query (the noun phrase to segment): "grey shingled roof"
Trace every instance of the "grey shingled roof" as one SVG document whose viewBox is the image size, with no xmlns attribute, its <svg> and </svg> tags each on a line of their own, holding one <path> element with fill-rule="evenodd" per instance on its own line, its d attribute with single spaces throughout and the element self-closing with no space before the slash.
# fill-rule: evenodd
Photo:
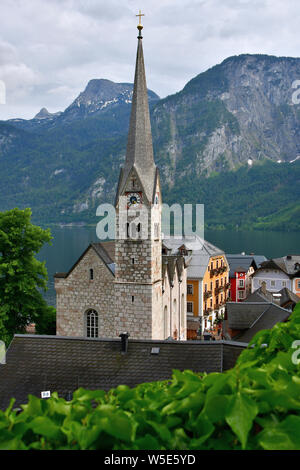
<svg viewBox="0 0 300 470">
<path fill-rule="evenodd" d="M 288 303 L 297 304 L 300 300 L 300 298 L 286 287 L 277 292 L 272 292 L 272 293 L 268 291 L 264 292 L 261 286 L 244 300 L 244 303 L 251 302 L 259 302 L 263 301 L 268 302 L 274 302 L 274 294 L 281 294 L 281 297 L 279 299 L 279 304 L 284 307 Z"/>
<path fill-rule="evenodd" d="M 290 302 L 294 304 L 296 304 L 300 302 L 300 297 L 298 296 L 287 288 L 286 287 L 282 289 L 278 292 L 281 294 L 280 304 L 283 306 L 288 303 Z"/>
<path fill-rule="evenodd" d="M 292 313 L 274 304 L 268 304 L 267 308 L 261 315 L 253 324 L 250 328 L 234 337 L 233 340 L 235 340 L 249 343 L 255 335 L 258 332 L 262 330 L 269 329 L 273 328 L 277 323 L 286 321 Z"/>
<path fill-rule="evenodd" d="M 260 287 L 246 298 L 243 302 L 243 303 L 254 302 L 271 302 L 273 301 L 273 297 L 272 293 L 268 291 L 264 292 L 262 288 L 263 287 Z"/>
<path fill-rule="evenodd" d="M 153 190 L 155 181 L 157 177 L 153 154 L 152 137 L 148 101 L 148 95 L 146 81 L 142 42 L 142 38 L 138 38 L 138 43 L 134 84 L 131 112 L 127 146 L 125 163 L 121 173 L 116 198 L 116 203 L 119 195 L 123 192 L 129 175 L 132 169 L 135 169 L 144 188 L 147 199 L 151 203 L 153 199 Z"/>
<path fill-rule="evenodd" d="M 267 310 L 270 304 L 264 301 L 258 302 L 227 302 L 226 304 L 228 323 L 229 328 L 238 330 L 250 328 L 253 324 L 261 315 L 261 314 Z"/>
<path fill-rule="evenodd" d="M 252 255 L 232 254 L 226 254 L 226 258 L 229 264 L 230 268 L 230 277 L 234 276 L 235 272 L 247 272 L 252 265 L 255 270 L 259 266 L 257 266 L 253 256 Z"/>
<path fill-rule="evenodd" d="M 279 258 L 275 258 L 262 263 L 261 268 L 266 269 L 278 269 L 278 268 L 288 275 L 291 279 L 292 278 L 300 274 L 300 269 L 299 267 L 295 269 L 295 265 L 299 265 L 300 267 L 300 255 L 290 255 L 283 257 Z"/>
<path fill-rule="evenodd" d="M 202 279 L 206 271 L 209 261 L 210 257 L 215 256 L 221 255 L 225 254 L 224 251 L 215 246 L 197 235 L 189 236 L 178 238 L 171 237 L 163 240 L 163 245 L 170 250 L 173 255 L 177 254 L 180 247 L 184 245 L 187 250 L 192 250 L 192 254 L 189 260 L 188 269 L 187 274 L 190 279 Z"/>
<path fill-rule="evenodd" d="M 171 378 L 173 369 L 183 370 L 188 369 L 198 372 L 220 372 L 233 366 L 239 354 L 248 345 L 234 342 L 218 341 L 181 341 L 129 340 L 128 350 L 126 354 L 122 353 L 120 339 L 93 339 L 50 336 L 26 335 L 15 335 L 7 353 L 6 364 L 0 366 L 0 409 L 5 409 L 8 405 L 11 397 L 17 398 L 15 406 L 26 402 L 29 393 L 40 397 L 41 391 L 57 391 L 60 396 L 64 397 L 68 391 L 72 392 L 80 387 L 91 389 L 101 389 L 108 390 L 121 384 L 132 387 L 140 383 L 162 380 Z M 150 354 L 153 347 L 160 348 L 159 354 Z"/>
<path fill-rule="evenodd" d="M 234 341 L 250 342 L 254 335 L 260 330 L 273 328 L 278 322 L 283 322 L 287 320 L 291 313 L 287 310 L 271 302 L 261 299 L 261 302 L 239 302 L 241 303 L 229 302 L 226 305 L 227 313 L 226 330 L 228 326 L 232 330 L 240 330 L 240 333 L 236 334 L 232 339 Z"/>
</svg>

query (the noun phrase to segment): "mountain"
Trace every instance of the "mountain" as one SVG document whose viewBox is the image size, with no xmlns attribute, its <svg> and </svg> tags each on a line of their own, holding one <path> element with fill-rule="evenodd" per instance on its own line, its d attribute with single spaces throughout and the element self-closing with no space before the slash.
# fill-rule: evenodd
<svg viewBox="0 0 300 470">
<path fill-rule="evenodd" d="M 300 147 L 300 109 L 293 101 L 293 84 L 300 76 L 300 59 L 292 58 L 245 54 L 229 58 L 194 78 L 179 92 L 161 100 L 154 92 L 148 91 L 155 158 L 161 172 L 164 202 L 205 203 L 207 226 L 250 228 L 300 229 L 299 189 Z M 85 89 L 65 111 L 53 115 L 44 109 L 32 120 L 12 120 L 0 123 L 0 210 L 16 206 L 32 206 L 34 220 L 40 223 L 96 222 L 95 211 L 100 202 L 113 202 L 120 165 L 124 161 L 133 84 L 118 84 L 102 79 L 90 81 Z"/>
<path fill-rule="evenodd" d="M 169 163 L 164 170 L 166 180 L 172 185 L 180 179 L 195 172 L 199 175 L 208 175 L 215 171 L 220 172 L 238 168 L 250 159 L 255 162 L 266 158 L 275 161 L 290 161 L 300 155 L 300 107 L 292 103 L 293 91 L 292 84 L 300 75 L 300 59 L 259 55 L 242 55 L 228 58 L 220 64 L 197 76 L 186 85 L 182 91 L 159 102 L 153 113 L 153 128 L 155 139 L 161 142 L 156 154 L 160 158 L 166 159 Z"/>
<path fill-rule="evenodd" d="M 7 122 L 17 127 L 30 131 L 39 132 L 47 130 L 51 128 L 58 128 L 66 124 L 70 124 L 76 120 L 82 120 L 92 116 L 93 117 L 101 115 L 107 110 L 111 111 L 114 110 L 118 112 L 118 108 L 123 105 L 131 105 L 133 90 L 133 84 L 127 83 L 115 83 L 109 80 L 103 79 L 94 79 L 89 81 L 85 89 L 72 103 L 64 112 L 50 113 L 46 108 L 42 108 L 38 114 L 32 120 L 16 119 L 12 119 Z M 159 100 L 159 96 L 149 89 L 148 94 L 149 103 L 154 102 Z M 126 106 L 129 113 L 131 108 Z"/>
</svg>

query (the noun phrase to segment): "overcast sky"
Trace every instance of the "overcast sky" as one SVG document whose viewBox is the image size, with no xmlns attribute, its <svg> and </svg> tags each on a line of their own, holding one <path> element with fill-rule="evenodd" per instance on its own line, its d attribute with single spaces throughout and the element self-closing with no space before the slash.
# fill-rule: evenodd
<svg viewBox="0 0 300 470">
<path fill-rule="evenodd" d="M 144 50 L 148 87 L 163 97 L 178 91 L 193 77 L 230 56 L 242 53 L 261 53 L 296 57 L 300 55 L 300 35 L 299 0 L 99 0 L 1 0 L 0 59 L 0 79 L 6 84 L 6 104 L 0 104 L 0 120 L 19 117 L 30 119 L 44 106 L 51 112 L 64 110 L 85 87 L 91 78 L 105 78 L 117 82 L 133 82 L 137 29 L 135 15 L 141 8 L 146 15 L 143 19 Z"/>
</svg>

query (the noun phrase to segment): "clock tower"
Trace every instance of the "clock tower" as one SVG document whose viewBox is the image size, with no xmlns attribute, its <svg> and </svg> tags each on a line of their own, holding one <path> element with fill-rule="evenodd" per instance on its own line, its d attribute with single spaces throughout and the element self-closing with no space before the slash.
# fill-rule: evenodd
<svg viewBox="0 0 300 470">
<path fill-rule="evenodd" d="M 121 169 L 115 203 L 116 211 L 115 270 L 115 293 L 116 335 L 125 330 L 130 333 L 131 338 L 142 339 L 163 339 L 162 288 L 162 251 L 161 228 L 161 211 L 162 203 L 159 173 L 154 161 L 151 130 L 142 43 L 142 32 L 143 26 L 139 23 L 138 27 L 139 31 L 134 84 L 131 113 L 125 163 Z"/>
</svg>

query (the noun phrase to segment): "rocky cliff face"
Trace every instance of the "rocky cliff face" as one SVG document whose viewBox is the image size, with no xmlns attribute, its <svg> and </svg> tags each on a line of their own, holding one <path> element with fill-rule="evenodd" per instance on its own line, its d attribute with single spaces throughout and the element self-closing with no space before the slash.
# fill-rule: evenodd
<svg viewBox="0 0 300 470">
<path fill-rule="evenodd" d="M 149 95 L 155 160 L 161 171 L 164 199 L 190 202 L 192 188 L 197 202 L 204 202 L 208 205 L 215 197 L 214 181 L 209 187 L 208 179 L 228 172 L 266 159 L 276 162 L 291 162 L 298 159 L 300 154 L 300 106 L 294 98 L 297 90 L 293 87 L 300 78 L 300 59 L 259 55 L 243 55 L 229 58 L 193 79 L 178 93 L 161 100 L 150 90 Z M 52 114 L 43 109 L 34 119 L 28 121 L 18 119 L 0 123 L 0 210 L 17 207 L 31 206 L 37 220 L 69 222 L 75 220 L 95 220 L 95 209 L 100 202 L 113 202 L 120 165 L 124 161 L 133 84 L 124 83 L 118 84 L 102 79 L 90 81 L 86 88 L 64 112 Z M 289 200 L 289 188 L 285 191 L 276 171 L 277 189 L 283 191 L 281 199 L 285 208 Z M 249 180 L 246 174 L 239 192 L 248 195 L 253 187 L 253 178 Z M 230 198 L 231 188 L 218 187 L 221 199 Z M 273 184 L 270 180 L 268 188 L 261 188 L 267 191 L 273 190 Z M 259 167 L 255 176 L 258 181 Z"/>
<path fill-rule="evenodd" d="M 156 155 L 161 162 L 166 180 L 173 185 L 178 177 L 196 171 L 200 175 L 210 175 L 214 170 L 218 172 L 236 168 L 250 159 L 254 162 L 266 158 L 276 161 L 291 161 L 300 154 L 300 106 L 293 102 L 292 98 L 295 91 L 293 84 L 300 76 L 300 59 L 259 55 L 243 55 L 230 58 L 190 81 L 181 92 L 160 101 L 153 110 L 153 130 L 156 146 Z"/>
<path fill-rule="evenodd" d="M 85 118 L 85 117 L 97 114 L 107 109 L 116 108 L 120 105 L 125 104 L 131 104 L 133 91 L 133 84 L 127 83 L 115 83 L 109 80 L 101 79 L 94 79 L 89 82 L 86 88 L 65 111 L 63 117 L 63 121 Z M 148 97 L 149 95 L 149 102 L 159 100 L 159 97 L 153 92 L 149 90 Z"/>
</svg>

